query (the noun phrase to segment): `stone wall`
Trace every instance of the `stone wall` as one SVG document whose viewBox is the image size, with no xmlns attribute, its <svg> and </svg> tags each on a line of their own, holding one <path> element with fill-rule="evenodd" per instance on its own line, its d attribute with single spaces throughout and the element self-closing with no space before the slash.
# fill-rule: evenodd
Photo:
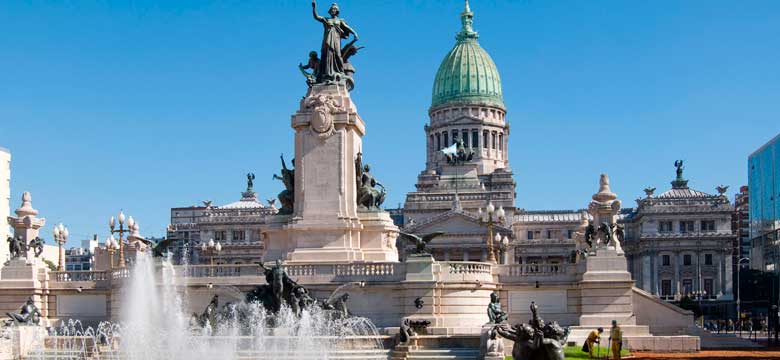
<svg viewBox="0 0 780 360">
<path fill-rule="evenodd" d="M 650 332 L 656 335 L 678 335 L 685 334 L 690 326 L 694 326 L 694 316 L 691 311 L 685 310 L 661 300 L 647 292 L 634 286 L 632 293 L 633 305 L 633 310 L 637 323 L 650 326 Z"/>
</svg>

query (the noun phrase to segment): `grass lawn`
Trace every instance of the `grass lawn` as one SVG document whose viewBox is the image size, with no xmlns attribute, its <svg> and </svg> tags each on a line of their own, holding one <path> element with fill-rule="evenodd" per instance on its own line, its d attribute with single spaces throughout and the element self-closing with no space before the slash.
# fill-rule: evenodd
<svg viewBox="0 0 780 360">
<path fill-rule="evenodd" d="M 582 352 L 581 347 L 573 346 L 569 346 L 565 348 L 565 359 L 589 359 L 588 353 Z M 600 354 L 603 358 L 607 353 L 607 349 L 602 347 Z M 624 349 L 621 352 L 621 356 L 627 356 L 630 354 L 628 350 Z M 511 360 L 513 359 L 510 355 L 505 360 Z"/>
</svg>

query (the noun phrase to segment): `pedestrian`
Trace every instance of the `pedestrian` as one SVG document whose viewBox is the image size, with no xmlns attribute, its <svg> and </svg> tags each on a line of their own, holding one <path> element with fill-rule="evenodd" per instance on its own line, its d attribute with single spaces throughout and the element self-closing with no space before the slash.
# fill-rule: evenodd
<svg viewBox="0 0 780 360">
<path fill-rule="evenodd" d="M 622 330 L 619 326 L 616 320 L 612 320 L 612 326 L 609 339 L 610 340 L 611 350 L 613 355 L 613 359 L 617 360 L 621 359 L 620 353 L 622 349 Z"/>
<path fill-rule="evenodd" d="M 594 352 L 595 345 L 600 344 L 600 334 L 603 333 L 603 327 L 599 327 L 598 329 L 591 331 L 583 345 L 581 350 L 588 353 L 590 358 L 594 358 Z"/>
</svg>

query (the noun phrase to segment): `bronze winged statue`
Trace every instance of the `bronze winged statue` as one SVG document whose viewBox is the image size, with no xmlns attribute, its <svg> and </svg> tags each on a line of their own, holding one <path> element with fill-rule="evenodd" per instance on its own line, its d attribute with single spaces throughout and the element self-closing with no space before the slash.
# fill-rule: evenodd
<svg viewBox="0 0 780 360">
<path fill-rule="evenodd" d="M 425 255 L 429 254 L 426 250 L 426 245 L 433 239 L 446 233 L 438 231 L 424 235 L 420 235 L 414 234 L 409 233 L 399 232 L 400 237 L 405 240 L 416 245 L 416 250 L 413 254 L 421 255 Z"/>
</svg>

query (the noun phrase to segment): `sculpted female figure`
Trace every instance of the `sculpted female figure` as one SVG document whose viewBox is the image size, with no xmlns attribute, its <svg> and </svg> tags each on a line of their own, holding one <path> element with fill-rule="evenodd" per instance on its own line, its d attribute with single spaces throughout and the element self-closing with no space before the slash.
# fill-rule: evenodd
<svg viewBox="0 0 780 360">
<path fill-rule="evenodd" d="M 339 6 L 334 2 L 330 7 L 328 11 L 330 18 L 325 18 L 318 15 L 316 11 L 316 0 L 312 0 L 312 11 L 314 19 L 322 23 L 324 27 L 324 33 L 322 43 L 319 66 L 319 71 L 317 71 L 317 83 L 324 83 L 330 81 L 337 81 L 345 75 L 344 66 L 344 60 L 342 56 L 341 39 L 347 39 L 351 33 L 354 37 L 353 42 L 358 40 L 358 35 L 353 29 L 349 27 L 344 19 L 338 17 L 339 13 Z"/>
</svg>

